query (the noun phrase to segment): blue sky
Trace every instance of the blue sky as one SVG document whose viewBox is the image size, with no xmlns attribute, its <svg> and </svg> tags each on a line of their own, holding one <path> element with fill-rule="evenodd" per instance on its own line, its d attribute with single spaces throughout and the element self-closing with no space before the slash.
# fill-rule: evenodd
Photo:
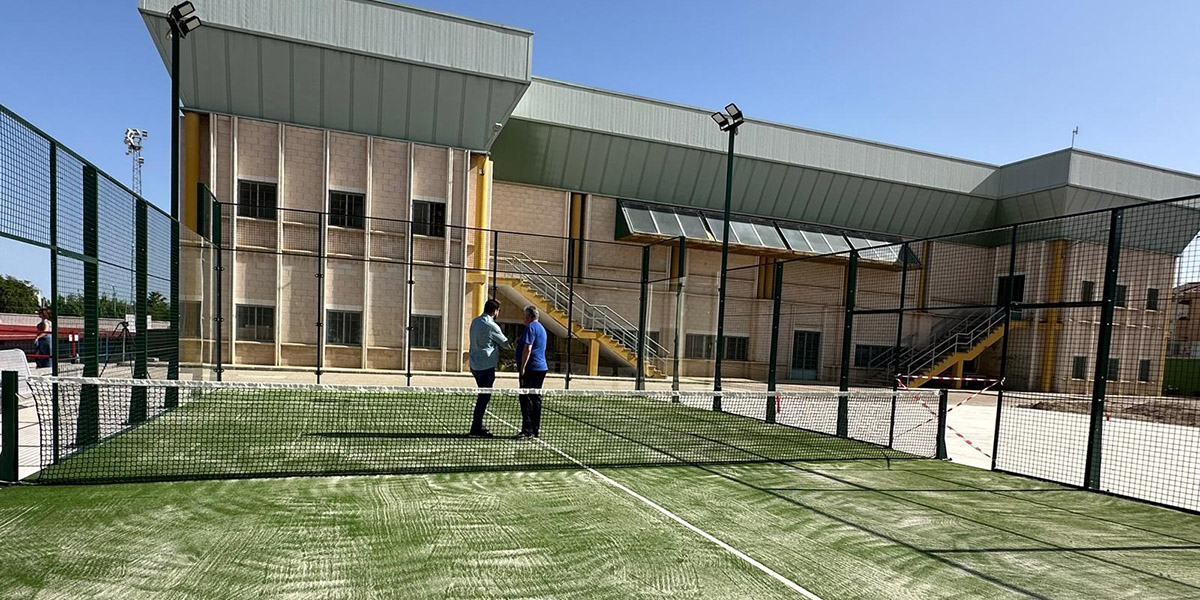
<svg viewBox="0 0 1200 600">
<path fill-rule="evenodd" d="M 669 0 L 604 2 L 425 0 L 421 6 L 534 30 L 534 72 L 538 75 L 715 109 L 735 100 L 748 116 L 993 163 L 1005 163 L 1069 146 L 1073 127 L 1080 127 L 1078 147 L 1171 168 L 1200 173 L 1200 38 L 1193 29 L 1200 20 L 1200 1 L 1019 1 L 994 3 L 942 0 L 825 2 Z M 0 23 L 0 102 L 126 182 L 131 168 L 121 141 L 126 127 L 149 129 L 144 176 L 145 196 L 164 207 L 168 196 L 169 80 L 132 0 L 63 1 L 7 2 Z M 44 285 L 48 279 L 43 256 L 0 242 L 6 270 Z M 202 15 L 204 0 L 193 0 Z"/>
</svg>

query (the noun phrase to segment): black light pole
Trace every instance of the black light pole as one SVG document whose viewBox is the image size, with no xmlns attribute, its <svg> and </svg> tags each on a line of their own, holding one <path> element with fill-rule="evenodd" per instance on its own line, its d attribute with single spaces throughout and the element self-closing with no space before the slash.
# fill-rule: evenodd
<svg viewBox="0 0 1200 600">
<path fill-rule="evenodd" d="M 172 48 L 171 61 L 171 202 L 170 212 L 173 219 L 179 220 L 179 109 L 180 103 L 179 80 L 179 62 L 180 40 L 199 27 L 201 23 L 199 17 L 194 15 L 195 9 L 192 3 L 185 1 L 171 8 L 167 16 L 167 21 L 169 25 Z"/>
<path fill-rule="evenodd" d="M 179 261 L 179 220 L 180 216 L 179 181 L 179 111 L 180 103 L 179 80 L 179 62 L 180 40 L 202 25 L 191 2 L 186 1 L 172 7 L 167 16 L 172 46 L 171 67 L 171 167 L 170 214 L 172 218 L 170 281 L 170 333 L 173 352 L 168 367 L 168 379 L 177 379 L 180 354 L 179 343 Z M 174 408 L 177 404 L 177 390 L 169 389 L 166 401 L 168 408 Z"/>
<path fill-rule="evenodd" d="M 727 174 L 724 209 L 722 243 L 718 315 L 714 380 L 714 391 L 722 391 L 722 364 L 725 350 L 724 327 L 727 275 L 728 250 L 730 231 L 730 220 L 735 138 L 739 128 L 744 122 L 742 113 L 735 104 L 731 103 L 725 107 L 726 112 L 715 112 L 711 116 L 721 130 L 728 132 Z M 718 395 L 714 397 L 713 410 L 721 411 L 721 399 Z"/>
</svg>

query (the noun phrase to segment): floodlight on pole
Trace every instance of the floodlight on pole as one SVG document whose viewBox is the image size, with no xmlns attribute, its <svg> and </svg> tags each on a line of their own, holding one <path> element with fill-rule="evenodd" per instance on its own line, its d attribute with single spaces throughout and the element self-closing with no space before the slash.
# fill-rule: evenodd
<svg viewBox="0 0 1200 600">
<path fill-rule="evenodd" d="M 132 185 L 133 191 L 140 196 L 142 192 L 142 180 L 141 173 L 144 162 L 142 154 L 144 140 L 148 137 L 148 132 L 144 130 L 128 128 L 125 133 L 124 142 L 126 146 L 127 150 L 126 154 L 132 156 Z"/>
<path fill-rule="evenodd" d="M 201 22 L 192 3 L 187 0 L 172 7 L 167 16 L 171 41 L 171 62 L 170 66 L 171 96 L 170 120 L 171 126 L 171 162 L 170 213 L 172 220 L 170 282 L 170 335 L 174 349 L 174 355 L 168 362 L 167 377 L 171 379 L 178 379 L 178 367 L 180 330 L 178 281 L 180 277 L 179 244 L 179 234 L 181 210 L 180 191 L 180 158 L 179 154 L 180 102 L 180 40 L 201 26 Z M 178 396 L 169 392 L 165 401 L 167 408 L 174 408 L 178 403 Z"/>
<path fill-rule="evenodd" d="M 730 233 L 731 204 L 734 158 L 734 144 L 738 129 L 744 122 L 743 112 L 733 103 L 726 105 L 726 113 L 716 112 L 711 115 L 721 131 L 728 131 L 727 172 L 723 224 L 720 279 L 716 348 L 714 370 L 714 391 L 722 391 L 722 365 L 725 352 L 724 321 L 725 314 L 728 260 L 728 248 Z M 721 395 L 714 395 L 713 410 L 721 410 Z"/>
</svg>

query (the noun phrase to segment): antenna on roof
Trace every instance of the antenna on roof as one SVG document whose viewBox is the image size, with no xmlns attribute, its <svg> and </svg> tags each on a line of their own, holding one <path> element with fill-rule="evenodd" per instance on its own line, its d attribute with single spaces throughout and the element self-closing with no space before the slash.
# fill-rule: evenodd
<svg viewBox="0 0 1200 600">
<path fill-rule="evenodd" d="M 1075 139 L 1079 132 L 1079 127 L 1077 126 L 1076 125 L 1072 132 L 1071 148 L 1073 149 L 1075 145 Z"/>
</svg>

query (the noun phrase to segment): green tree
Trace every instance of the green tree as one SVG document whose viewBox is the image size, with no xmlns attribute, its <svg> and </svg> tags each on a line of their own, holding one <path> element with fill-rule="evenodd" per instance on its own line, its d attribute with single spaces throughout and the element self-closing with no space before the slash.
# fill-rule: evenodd
<svg viewBox="0 0 1200 600">
<path fill-rule="evenodd" d="M 148 293 L 147 300 L 147 314 L 156 321 L 169 321 L 170 311 L 170 306 L 165 296 L 158 291 Z"/>
<path fill-rule="evenodd" d="M 0 279 L 0 313 L 36 314 L 39 305 L 39 289 L 30 282 L 8 275 L 2 275 Z"/>
</svg>

